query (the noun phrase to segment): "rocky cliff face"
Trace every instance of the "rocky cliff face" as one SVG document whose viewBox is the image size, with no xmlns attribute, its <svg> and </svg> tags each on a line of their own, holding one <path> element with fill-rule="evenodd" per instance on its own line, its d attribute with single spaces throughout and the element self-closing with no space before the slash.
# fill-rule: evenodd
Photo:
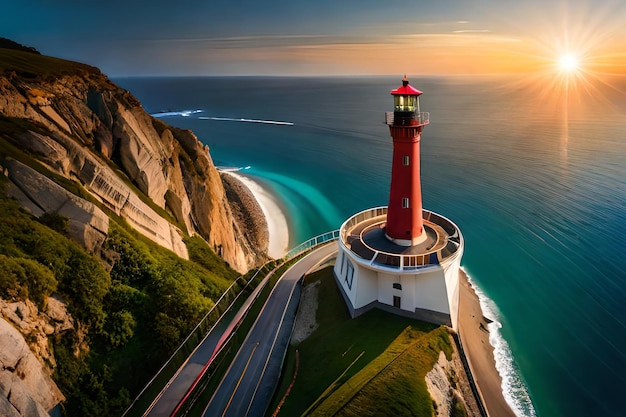
<svg viewBox="0 0 626 417">
<path fill-rule="evenodd" d="M 54 357 L 48 346 L 48 336 L 61 332 L 74 326 L 74 321 L 68 314 L 63 303 L 56 299 L 49 297 L 45 311 L 41 312 L 31 301 L 9 303 L 0 299 L 0 416 L 48 416 L 48 411 L 65 398 L 51 378 L 51 370 L 55 365 Z"/>
<path fill-rule="evenodd" d="M 63 177 L 79 182 L 88 192 L 125 219 L 137 230 L 154 241 L 183 257 L 188 257 L 182 236 L 198 233 L 235 269 L 242 272 L 255 265 L 264 249 L 245 242 L 241 228 L 233 218 L 219 174 L 213 164 L 208 151 L 190 131 L 172 128 L 149 116 L 130 93 L 117 87 L 96 69 L 83 66 L 78 71 L 47 77 L 30 77 L 25 73 L 6 71 L 0 78 L 0 116 L 20 121 L 11 134 L 13 142 L 33 155 Z M 43 211 L 58 211 L 70 197 L 45 185 L 46 193 L 53 193 L 58 201 L 51 205 L 35 195 L 42 192 L 35 183 L 46 183 L 41 175 L 32 170 L 25 177 L 23 165 L 7 163 L 8 175 L 24 196 Z M 92 251 L 97 250 L 98 239 L 85 246 Z M 106 234 L 106 226 L 99 231 Z M 69 205 L 85 204 L 74 202 Z M 146 203 L 146 196 L 152 203 Z"/>
<path fill-rule="evenodd" d="M 55 180 L 0 150 L 0 169 L 9 179 L 8 193 L 35 216 L 50 212 L 69 218 L 68 234 L 91 253 L 99 254 L 109 229 L 108 209 L 120 216 L 139 232 L 184 258 L 188 256 L 183 236 L 200 234 L 233 269 L 243 272 L 265 260 L 266 247 L 259 247 L 259 240 L 250 241 L 241 220 L 233 215 L 219 174 L 213 164 L 207 147 L 202 145 L 192 132 L 173 128 L 149 116 L 130 93 L 117 87 L 95 68 L 16 50 L 11 59 L 19 61 L 18 69 L 12 69 L 0 52 L 0 137 L 33 157 L 58 176 Z M 55 366 L 54 354 L 49 350 L 48 337 L 76 326 L 60 300 L 48 298 L 45 311 L 41 311 L 30 301 L 8 302 L 0 299 L 0 416 L 43 416 L 64 398 L 50 377 Z M 58 177 L 75 187 L 61 186 Z"/>
</svg>

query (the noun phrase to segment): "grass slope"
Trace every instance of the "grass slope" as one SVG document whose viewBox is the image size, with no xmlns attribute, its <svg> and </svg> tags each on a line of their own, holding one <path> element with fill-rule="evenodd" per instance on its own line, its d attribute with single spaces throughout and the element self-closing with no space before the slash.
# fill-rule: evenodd
<svg viewBox="0 0 626 417">
<path fill-rule="evenodd" d="M 320 416 L 343 415 L 347 416 L 380 415 L 432 415 L 434 409 L 424 381 L 425 374 L 431 370 L 442 349 L 449 358 L 452 351 L 446 328 L 397 316 L 378 310 L 373 310 L 355 319 L 350 319 L 343 300 L 335 283 L 331 267 L 306 277 L 305 286 L 320 279 L 319 302 L 316 319 L 319 327 L 312 335 L 288 352 L 282 380 L 276 395 L 276 403 L 283 396 L 292 380 L 295 364 L 295 348 L 299 350 L 299 367 L 297 377 L 290 393 L 280 410 L 279 416 L 316 415 Z"/>
<path fill-rule="evenodd" d="M 0 72 L 4 73 L 14 71 L 20 75 L 29 78 L 35 78 L 40 77 L 44 79 L 56 78 L 65 75 L 80 75 L 86 73 L 101 73 L 97 68 L 84 64 L 53 57 L 43 55 L 39 55 L 29 52 L 12 49 L 0 48 Z"/>
</svg>

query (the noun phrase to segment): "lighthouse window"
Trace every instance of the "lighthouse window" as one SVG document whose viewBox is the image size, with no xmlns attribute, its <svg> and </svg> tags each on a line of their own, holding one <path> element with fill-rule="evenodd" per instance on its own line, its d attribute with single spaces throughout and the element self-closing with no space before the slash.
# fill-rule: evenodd
<svg viewBox="0 0 626 417">
<path fill-rule="evenodd" d="M 394 110 L 397 111 L 411 111 L 411 112 L 415 111 L 416 105 L 418 105 L 418 101 L 416 96 L 406 95 L 395 95 L 394 98 Z"/>
<path fill-rule="evenodd" d="M 351 262 L 349 261 L 348 260 L 348 265 L 347 272 L 346 276 L 345 281 L 349 289 L 351 290 L 353 282 L 354 270 L 354 268 Z"/>
<path fill-rule="evenodd" d="M 406 198 L 406 197 L 402 199 L 402 208 L 409 208 L 409 198 Z"/>
<path fill-rule="evenodd" d="M 410 159 L 408 155 L 404 155 L 403 160 L 403 165 L 405 166 L 409 166 L 409 163 Z"/>
<path fill-rule="evenodd" d="M 414 96 L 408 96 L 407 98 L 407 102 L 406 104 L 407 110 L 414 110 L 415 105 L 415 101 L 416 97 Z"/>
</svg>

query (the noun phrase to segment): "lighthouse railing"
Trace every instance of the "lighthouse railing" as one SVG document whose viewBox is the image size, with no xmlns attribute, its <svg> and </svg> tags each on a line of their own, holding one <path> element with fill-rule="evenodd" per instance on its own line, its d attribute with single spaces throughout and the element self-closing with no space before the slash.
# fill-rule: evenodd
<svg viewBox="0 0 626 417">
<path fill-rule="evenodd" d="M 369 223 L 363 228 L 379 227 L 378 224 L 384 223 L 387 212 L 387 207 L 383 206 L 365 210 L 354 215 L 343 223 L 339 231 L 339 237 L 346 248 L 370 265 L 375 264 L 402 270 L 413 270 L 427 267 L 447 262 L 463 247 L 463 239 L 457 226 L 447 218 L 429 210 L 423 210 L 423 218 L 441 227 L 447 234 L 448 243 L 443 248 L 419 254 L 402 254 L 379 251 L 362 244 L 356 249 L 353 244 L 355 239 L 360 239 L 361 233 L 354 233 L 354 227 L 365 222 Z"/>
<path fill-rule="evenodd" d="M 415 120 L 417 121 L 417 125 L 424 125 L 429 123 L 429 112 L 416 112 L 415 115 Z M 389 125 L 390 126 L 394 125 L 394 119 L 395 121 L 394 112 L 385 112 L 385 124 Z"/>
</svg>

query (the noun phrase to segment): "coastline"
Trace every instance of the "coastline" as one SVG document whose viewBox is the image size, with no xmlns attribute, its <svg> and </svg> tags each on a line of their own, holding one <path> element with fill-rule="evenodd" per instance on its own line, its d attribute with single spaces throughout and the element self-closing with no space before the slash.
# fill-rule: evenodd
<svg viewBox="0 0 626 417">
<path fill-rule="evenodd" d="M 459 270 L 459 328 L 458 337 L 461 343 L 465 358 L 469 366 L 470 377 L 473 381 L 481 401 L 489 417 L 516 417 L 515 413 L 504 397 L 502 389 L 502 378 L 496 366 L 494 347 L 490 342 L 490 326 L 491 320 L 485 317 L 478 295 L 465 271 Z M 232 192 L 236 193 L 252 221 L 246 226 L 254 229 L 252 233 L 261 234 L 265 233 L 269 257 L 277 259 L 287 254 L 289 242 L 288 224 L 285 214 L 277 203 L 275 198 L 268 190 L 248 176 L 240 173 L 219 170 L 227 179 L 228 185 Z"/>
<path fill-rule="evenodd" d="M 481 307 L 479 298 L 471 284 L 468 275 L 461 269 L 459 275 L 459 330 L 458 334 L 470 369 L 471 374 L 483 404 L 487 411 L 488 416 L 507 417 L 516 417 L 515 413 L 504 397 L 502 389 L 502 379 L 497 369 L 494 353 L 494 348 L 489 341 L 490 335 L 488 326 L 491 321 L 485 317 Z"/>
<path fill-rule="evenodd" d="M 224 177 L 228 177 L 229 181 L 233 181 L 242 186 L 234 191 L 242 201 L 253 220 L 251 227 L 256 228 L 255 233 L 260 233 L 267 232 L 267 253 L 269 257 L 276 259 L 282 258 L 289 251 L 289 230 L 286 215 L 281 209 L 273 195 L 265 188 L 248 176 L 230 171 L 220 170 L 220 174 Z M 251 202 L 246 202 L 246 191 L 255 200 L 256 205 Z M 264 220 L 266 229 L 259 231 L 262 227 L 259 223 Z"/>
</svg>

